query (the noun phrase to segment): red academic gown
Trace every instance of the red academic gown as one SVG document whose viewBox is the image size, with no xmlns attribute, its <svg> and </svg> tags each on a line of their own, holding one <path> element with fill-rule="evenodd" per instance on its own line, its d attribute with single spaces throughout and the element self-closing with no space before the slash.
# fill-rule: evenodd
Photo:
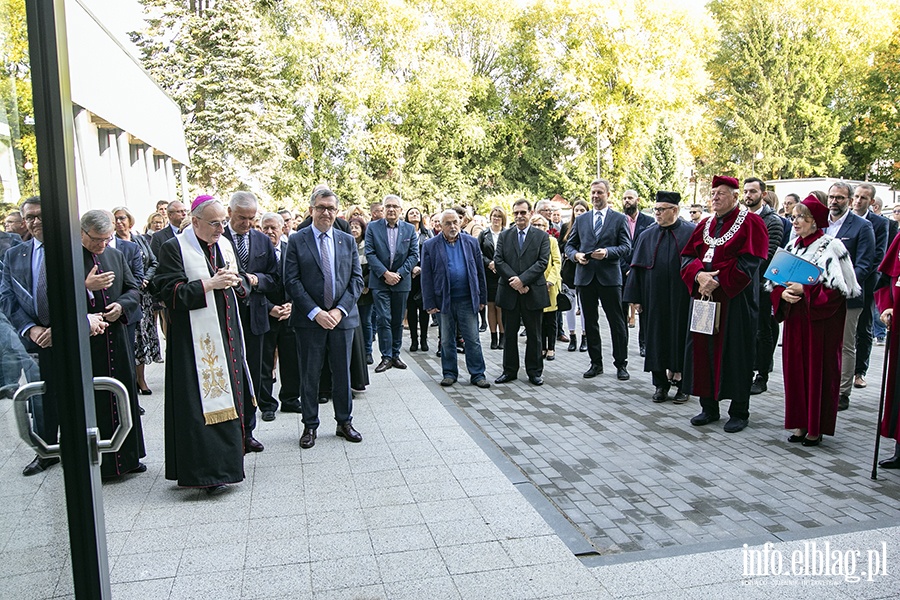
<svg viewBox="0 0 900 600">
<path fill-rule="evenodd" d="M 696 277 L 702 271 L 719 271 L 718 280 L 720 287 L 715 290 L 711 299 L 722 304 L 719 332 L 713 336 L 691 333 L 689 339 L 693 368 L 692 393 L 700 397 L 718 400 L 725 398 L 748 400 L 752 374 L 752 358 L 755 354 L 756 335 L 758 320 L 758 269 L 768 255 L 768 234 L 764 221 L 757 215 L 750 211 L 734 236 L 716 249 L 711 263 L 702 262 L 709 247 L 702 239 L 707 219 L 713 219 L 710 236 L 722 238 L 737 219 L 739 211 L 737 207 L 720 219 L 714 215 L 702 220 L 694 230 L 682 253 L 681 277 L 694 299 L 700 299 Z"/>
<path fill-rule="evenodd" d="M 900 287 L 896 287 L 900 281 L 900 236 L 896 236 L 887 251 L 879 269 L 882 274 L 890 279 L 890 283 L 875 291 L 876 304 L 881 312 L 888 308 L 893 308 L 892 325 L 888 333 L 890 337 L 890 352 L 886 358 L 888 365 L 884 404 L 884 412 L 881 424 L 881 435 L 894 439 L 900 444 L 900 390 L 900 378 L 897 377 L 898 361 L 900 357 L 900 328 L 897 324 L 900 317 Z"/>
<path fill-rule="evenodd" d="M 785 428 L 807 430 L 809 436 L 834 435 L 841 376 L 843 330 L 846 313 L 846 298 L 840 291 L 828 288 L 820 284 L 804 285 L 804 297 L 793 305 L 782 299 L 783 286 L 776 286 L 770 294 L 776 320 L 784 323 L 783 348 L 783 365 L 785 396 Z M 820 229 L 806 238 L 798 238 L 797 243 L 805 247 L 822 237 L 823 233 Z"/>
</svg>

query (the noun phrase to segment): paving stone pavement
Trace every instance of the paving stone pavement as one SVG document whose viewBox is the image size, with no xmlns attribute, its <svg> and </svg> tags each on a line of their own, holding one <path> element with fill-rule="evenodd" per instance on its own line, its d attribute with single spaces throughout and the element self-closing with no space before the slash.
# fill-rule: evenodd
<svg viewBox="0 0 900 600">
<path fill-rule="evenodd" d="M 588 353 L 566 352 L 566 344 L 557 343 L 556 361 L 544 361 L 544 386 L 532 386 L 521 371 L 517 381 L 483 390 L 461 382 L 443 391 L 589 541 L 600 557 L 640 552 L 631 558 L 674 555 L 754 542 L 766 536 L 814 536 L 847 529 L 872 528 L 896 523 L 900 512 L 900 475 L 885 470 L 876 482 L 870 479 L 884 347 L 874 346 L 868 388 L 853 390 L 850 409 L 839 414 L 836 433 L 814 449 L 787 443 L 783 422 L 783 381 L 781 375 L 781 347 L 777 349 L 768 392 L 751 398 L 750 426 L 742 432 L 728 435 L 722 428 L 727 417 L 727 400 L 722 407 L 723 420 L 704 427 L 693 427 L 688 420 L 700 411 L 696 396 L 684 405 L 651 403 L 652 386 L 637 347 L 637 329 L 630 329 L 630 381 L 618 382 L 611 360 L 611 346 L 605 334 L 606 373 L 590 380 L 581 377 L 589 365 Z M 409 353 L 426 376 L 438 381 L 441 376 L 440 359 L 432 353 Z M 481 334 L 489 380 L 501 375 L 502 350 L 489 350 L 489 334 Z M 894 452 L 892 442 L 882 448 L 882 458 Z M 520 346 L 520 356 L 524 356 L 524 338 L 512 337 Z M 458 357 L 464 375 L 463 356 Z"/>
</svg>

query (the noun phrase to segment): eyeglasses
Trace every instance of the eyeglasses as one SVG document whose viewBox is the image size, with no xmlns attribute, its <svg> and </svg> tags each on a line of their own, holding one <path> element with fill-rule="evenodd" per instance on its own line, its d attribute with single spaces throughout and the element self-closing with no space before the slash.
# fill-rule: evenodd
<svg viewBox="0 0 900 600">
<path fill-rule="evenodd" d="M 42 216 L 39 212 L 38 214 L 28 215 L 27 214 L 24 218 L 25 222 L 29 223 L 33 223 L 37 220 L 41 220 L 42 222 Z"/>
<path fill-rule="evenodd" d="M 208 221 L 201 219 L 200 220 L 215 229 L 221 228 L 224 229 L 224 227 L 228 225 L 229 221 L 228 219 L 223 220 L 219 221 Z"/>
<path fill-rule="evenodd" d="M 394 209 L 398 210 L 401 208 L 400 205 L 396 204 L 385 204 L 384 207 L 384 209 Z"/>
<path fill-rule="evenodd" d="M 656 214 L 661 214 L 666 211 L 675 209 L 677 207 L 654 207 L 652 211 Z"/>
<path fill-rule="evenodd" d="M 319 213 L 323 213 L 327 212 L 334 215 L 339 209 L 335 206 L 313 206 L 314 210 Z M 398 208 L 400 207 L 395 207 Z"/>
<path fill-rule="evenodd" d="M 847 200 L 849 196 L 841 195 L 829 195 L 828 198 L 830 200 Z"/>
<path fill-rule="evenodd" d="M 130 219 L 126 216 L 124 215 L 114 216 L 115 221 L 120 222 L 128 221 Z"/>
<path fill-rule="evenodd" d="M 787 217 L 791 222 L 801 221 L 805 221 L 810 220 L 806 217 L 805 217 L 797 215 L 791 215 Z"/>
<path fill-rule="evenodd" d="M 101 243 L 108 244 L 112 242 L 113 236 L 111 235 L 107 237 L 96 237 L 92 235 L 85 230 L 82 230 L 83 233 L 93 241 L 97 243 Z"/>
</svg>

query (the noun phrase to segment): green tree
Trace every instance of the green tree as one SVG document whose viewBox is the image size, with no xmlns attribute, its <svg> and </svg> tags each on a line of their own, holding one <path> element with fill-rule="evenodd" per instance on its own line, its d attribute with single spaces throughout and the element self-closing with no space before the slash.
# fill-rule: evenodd
<svg viewBox="0 0 900 600">
<path fill-rule="evenodd" d="M 643 200 L 642 207 L 653 203 L 656 192 L 661 190 L 682 192 L 684 187 L 683 181 L 678 172 L 674 143 L 673 138 L 664 123 L 659 123 L 653 139 L 640 164 L 630 172 L 627 178 L 628 185 L 637 192 L 639 197 Z"/>
</svg>

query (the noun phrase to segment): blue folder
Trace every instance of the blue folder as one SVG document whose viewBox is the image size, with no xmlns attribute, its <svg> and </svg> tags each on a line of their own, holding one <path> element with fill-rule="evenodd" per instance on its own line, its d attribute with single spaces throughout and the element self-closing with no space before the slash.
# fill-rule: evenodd
<svg viewBox="0 0 900 600">
<path fill-rule="evenodd" d="M 765 277 L 778 285 L 784 286 L 788 283 L 799 283 L 803 285 L 811 285 L 816 283 L 820 280 L 823 270 L 810 262 L 791 253 L 785 249 L 779 248 L 773 257 L 765 273 Z"/>
</svg>

